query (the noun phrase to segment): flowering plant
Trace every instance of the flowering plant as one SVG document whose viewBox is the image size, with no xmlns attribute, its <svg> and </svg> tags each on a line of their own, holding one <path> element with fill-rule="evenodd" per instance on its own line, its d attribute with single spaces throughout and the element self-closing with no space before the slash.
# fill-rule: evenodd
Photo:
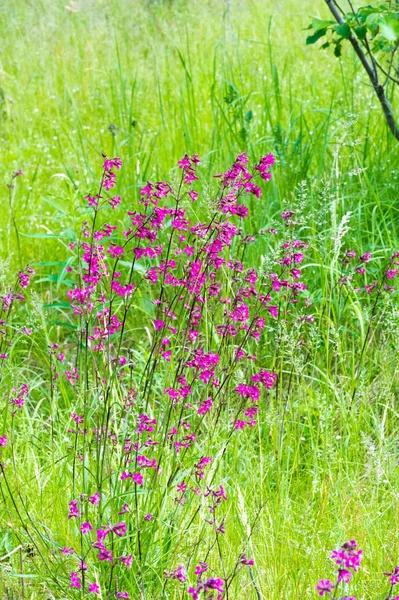
<svg viewBox="0 0 399 600">
<path fill-rule="evenodd" d="M 124 214 L 122 196 L 116 193 L 122 160 L 104 157 L 98 189 L 84 197 L 92 218 L 84 221 L 78 239 L 70 243 L 71 259 L 67 265 L 69 325 L 73 333 L 47 340 L 46 375 L 41 375 L 48 394 L 47 444 L 65 449 L 67 477 L 62 525 L 52 532 L 48 523 L 38 518 L 33 527 L 24 497 L 9 475 L 8 463 L 15 458 L 16 434 L 31 403 L 31 388 L 25 381 L 15 381 L 9 398 L 10 416 L 0 437 L 1 477 L 21 524 L 21 533 L 33 547 L 48 571 L 47 585 L 67 597 L 89 594 L 102 597 L 131 598 L 147 590 L 154 594 L 184 590 L 192 599 L 227 600 L 240 572 L 260 596 L 250 542 L 262 503 L 233 559 L 226 556 L 230 531 L 229 517 L 230 493 L 236 483 L 229 476 L 229 452 L 233 441 L 238 445 L 264 424 L 272 392 L 282 403 L 281 438 L 292 385 L 295 362 L 302 354 L 304 361 L 315 338 L 313 304 L 302 270 L 310 244 L 297 233 L 304 221 L 294 205 L 283 211 L 279 220 L 261 231 L 252 231 L 249 210 L 244 200 L 250 196 L 260 198 L 270 179 L 275 157 L 266 154 L 250 169 L 248 156 L 243 152 L 226 172 L 215 175 L 216 193 L 206 197 L 200 185 L 200 158 L 186 155 L 177 165 L 175 182 L 148 182 L 140 188 L 138 206 Z M 392 256 L 381 280 L 369 286 L 362 283 L 372 256 L 364 252 L 356 262 L 356 251 L 346 250 L 341 260 L 343 269 L 334 286 L 339 289 L 338 306 L 353 290 L 374 302 L 370 324 L 359 359 L 352 401 L 368 338 L 382 294 L 388 294 L 397 275 L 397 253 Z M 19 325 L 17 303 L 23 304 L 33 271 L 30 266 L 19 272 L 15 285 L 2 295 L 1 367 L 6 370 L 13 347 L 13 331 L 34 339 L 33 328 Z M 353 540 L 332 555 L 338 567 L 337 581 L 320 580 L 317 593 L 334 597 L 360 567 L 361 553 Z M 245 257 L 253 246 L 267 249 L 256 267 L 246 268 Z M 287 382 L 283 378 L 286 347 L 291 368 Z M 278 350 L 275 356 L 263 351 L 272 340 Z M 154 565 L 163 572 L 162 583 L 154 578 Z M 118 224 L 108 222 L 107 211 L 119 216 Z"/>
</svg>

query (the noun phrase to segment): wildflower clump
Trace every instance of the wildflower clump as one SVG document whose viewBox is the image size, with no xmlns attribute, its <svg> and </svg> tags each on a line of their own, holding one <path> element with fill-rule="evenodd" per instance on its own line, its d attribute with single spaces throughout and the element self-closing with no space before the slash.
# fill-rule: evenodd
<svg viewBox="0 0 399 600">
<path fill-rule="evenodd" d="M 20 523 L 19 536 L 33 544 L 47 571 L 46 585 L 62 597 L 74 598 L 88 594 L 105 598 L 138 598 L 146 590 L 151 596 L 182 594 L 193 600 L 223 600 L 238 590 L 238 576 L 260 596 L 252 535 L 263 506 L 260 498 L 255 513 L 246 518 L 245 533 L 232 553 L 232 495 L 241 482 L 236 458 L 264 436 L 269 411 L 277 409 L 279 416 L 274 457 L 279 461 L 284 435 L 284 419 L 294 392 L 294 379 L 299 381 L 308 368 L 309 355 L 319 349 L 311 289 L 304 276 L 310 241 L 302 235 L 303 218 L 295 206 L 286 207 L 268 229 L 254 230 L 247 198 L 258 202 L 270 181 L 275 158 L 269 153 L 250 168 L 248 156 L 242 152 L 227 171 L 214 176 L 212 195 L 201 183 L 201 161 L 197 155 L 185 155 L 176 165 L 173 183 L 148 181 L 140 187 L 136 204 L 127 201 L 117 179 L 123 167 L 121 158 L 104 158 L 97 188 L 84 196 L 84 211 L 89 215 L 71 244 L 61 306 L 68 320 L 66 331 L 55 327 L 46 329 L 44 361 L 29 364 L 29 376 L 36 370 L 46 401 L 34 403 L 36 388 L 13 372 L 0 439 L 1 477 Z M 43 445 L 62 451 L 62 471 L 56 462 L 50 466 L 56 474 L 62 473 L 62 519 L 51 523 L 38 514 L 33 528 L 21 487 L 9 476 L 8 463 L 15 463 L 19 435 L 32 413 L 41 412 Z M 338 314 L 344 310 L 349 295 L 362 293 L 373 301 L 369 325 L 358 359 L 351 399 L 354 403 L 363 361 L 381 297 L 393 291 L 392 281 L 397 275 L 397 253 L 392 256 L 382 275 L 365 284 L 374 275 L 371 254 L 347 250 L 342 259 L 342 269 L 329 295 L 338 290 Z M 35 272 L 28 265 L 1 297 L 1 368 L 8 368 L 14 333 L 37 344 L 42 332 L 36 322 L 21 324 L 17 305 L 24 306 L 26 291 Z M 360 567 L 362 553 L 353 539 L 331 555 L 338 568 L 336 580 L 319 580 L 317 594 L 336 598 Z M 248 266 L 246 256 L 252 252 L 258 258 Z"/>
<path fill-rule="evenodd" d="M 258 360 L 256 349 L 269 324 L 279 318 L 280 295 L 295 308 L 303 299 L 299 296 L 306 286 L 300 279 L 300 266 L 307 243 L 292 238 L 281 245 L 274 271 L 247 268 L 243 259 L 247 247 L 260 235 L 244 235 L 243 223 L 250 216 L 245 201 L 250 194 L 257 199 L 263 194 L 259 182 L 269 182 L 274 161 L 272 154 L 265 156 L 250 170 L 247 154 L 240 154 L 230 169 L 215 176 L 216 192 L 200 211 L 196 207 L 203 199 L 198 174 L 200 157 L 187 155 L 177 164 L 177 183 L 148 182 L 141 187 L 137 208 L 131 206 L 123 218 L 123 194 L 115 195 L 122 160 L 103 156 L 103 168 L 97 191 L 90 192 L 83 198 L 92 217 L 83 223 L 78 239 L 70 244 L 68 303 L 76 335 L 49 341 L 48 354 L 52 421 L 65 422 L 64 433 L 51 428 L 53 444 L 60 434 L 65 439 L 70 476 L 65 499 L 63 534 L 55 534 L 41 552 L 50 552 L 53 568 L 65 574 L 50 582 L 68 596 L 81 593 L 131 599 L 144 587 L 154 585 L 152 567 L 160 541 L 172 528 L 180 533 L 164 557 L 164 588 L 184 585 L 190 597 L 223 598 L 242 567 L 255 565 L 241 550 L 231 565 L 224 560 L 223 539 L 227 533 L 228 491 L 223 480 L 223 458 L 230 443 L 245 430 L 255 429 L 278 375 Z M 22 293 L 34 272 L 29 268 L 18 274 L 19 291 L 3 296 L 3 312 L 7 316 L 14 301 L 23 301 Z M 30 390 L 24 382 L 12 390 L 13 415 L 24 405 Z M 198 567 L 191 567 L 192 552 L 200 543 L 203 555 Z M 106 209 L 118 214 L 118 225 L 108 221 Z M 9 448 L 6 432 L 0 439 L 3 451 Z M 44 542 L 38 527 L 34 534 L 38 545 Z"/>
<path fill-rule="evenodd" d="M 340 591 L 342 587 L 350 582 L 354 574 L 358 572 L 364 551 L 358 549 L 357 540 L 350 540 L 342 545 L 339 549 L 332 551 L 331 558 L 337 566 L 337 575 L 334 583 L 329 579 L 321 579 L 316 586 L 319 596 L 329 596 L 332 598 L 340 598 L 340 600 L 356 600 L 356 598 L 345 595 L 341 596 Z"/>
</svg>

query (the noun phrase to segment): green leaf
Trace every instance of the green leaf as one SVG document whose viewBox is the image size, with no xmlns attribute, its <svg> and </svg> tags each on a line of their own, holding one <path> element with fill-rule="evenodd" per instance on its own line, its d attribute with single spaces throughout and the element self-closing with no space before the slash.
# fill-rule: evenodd
<svg viewBox="0 0 399 600">
<path fill-rule="evenodd" d="M 366 24 L 367 28 L 371 30 L 374 34 L 377 28 L 378 28 L 381 17 L 378 13 L 372 13 L 367 16 L 366 20 Z"/>
<path fill-rule="evenodd" d="M 55 308 L 66 308 L 68 309 L 72 306 L 67 302 L 52 302 L 54 303 L 44 304 L 43 307 L 44 309 Z"/>
<path fill-rule="evenodd" d="M 43 198 L 43 201 L 57 210 L 64 215 L 68 214 L 67 213 L 66 207 L 63 207 L 53 200 L 48 198 Z"/>
<path fill-rule="evenodd" d="M 334 50 L 334 54 L 336 57 L 340 57 L 342 52 L 342 47 L 340 43 L 337 43 Z"/>
<path fill-rule="evenodd" d="M 192 81 L 192 80 L 191 76 L 186 65 L 186 63 L 181 53 L 177 47 L 176 49 L 177 51 L 181 62 L 186 74 L 186 75 L 190 82 Z"/>
<path fill-rule="evenodd" d="M 399 20 L 392 16 L 393 17 L 387 17 L 383 19 L 380 23 L 380 33 L 385 39 L 389 41 L 394 42 L 398 39 L 399 35 Z"/>
<path fill-rule="evenodd" d="M 310 45 L 315 43 L 322 37 L 326 34 L 327 30 L 326 27 L 325 29 L 321 29 L 317 31 L 312 35 L 307 37 L 306 40 L 306 45 Z"/>
<path fill-rule="evenodd" d="M 61 327 L 65 327 L 69 329 L 76 330 L 78 329 L 78 327 L 74 325 L 63 321 L 53 320 L 49 320 L 46 322 L 51 323 L 57 325 Z"/>
<path fill-rule="evenodd" d="M 137 272 L 142 273 L 142 274 L 146 272 L 147 268 L 143 265 L 137 262 L 135 264 L 134 270 Z M 118 264 L 122 266 L 130 268 L 132 263 L 128 261 L 124 261 L 120 260 Z"/>
<path fill-rule="evenodd" d="M 350 29 L 349 25 L 347 23 L 343 23 L 339 25 L 338 25 L 334 28 L 337 35 L 338 35 L 345 39 L 349 39 L 351 30 Z"/>
<path fill-rule="evenodd" d="M 29 264 L 33 267 L 41 267 L 54 266 L 65 265 L 66 263 L 66 261 L 41 261 L 39 262 L 32 262 Z"/>
<path fill-rule="evenodd" d="M 358 26 L 354 28 L 354 30 L 358 39 L 360 40 L 364 40 L 366 37 L 367 31 L 367 27 L 365 26 Z"/>
<path fill-rule="evenodd" d="M 329 21 L 320 19 L 316 17 L 312 17 L 312 27 L 314 30 L 316 32 L 323 29 L 327 29 L 330 25 L 334 24 L 334 21 Z"/>
<path fill-rule="evenodd" d="M 55 234 L 39 233 L 29 234 L 21 232 L 20 231 L 20 235 L 25 236 L 23 237 L 42 239 L 53 239 L 55 238 L 60 239 L 65 238 L 69 239 L 73 239 L 70 235 L 60 234 Z"/>
</svg>

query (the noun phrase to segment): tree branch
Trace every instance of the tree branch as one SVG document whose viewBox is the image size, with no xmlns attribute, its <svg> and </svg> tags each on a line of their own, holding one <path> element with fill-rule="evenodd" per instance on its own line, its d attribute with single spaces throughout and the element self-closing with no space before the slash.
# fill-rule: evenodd
<svg viewBox="0 0 399 600">
<path fill-rule="evenodd" d="M 372 60 L 374 64 L 371 64 L 355 36 L 351 32 L 349 36 L 349 40 L 361 63 L 368 76 L 377 96 L 382 108 L 386 121 L 391 132 L 399 142 L 399 129 L 394 116 L 391 104 L 385 93 L 383 85 L 379 82 L 378 75 L 375 69 L 375 62 L 374 57 L 370 54 Z M 325 0 L 328 7 L 335 20 L 340 24 L 344 23 L 344 20 L 339 9 L 334 0 Z"/>
</svg>

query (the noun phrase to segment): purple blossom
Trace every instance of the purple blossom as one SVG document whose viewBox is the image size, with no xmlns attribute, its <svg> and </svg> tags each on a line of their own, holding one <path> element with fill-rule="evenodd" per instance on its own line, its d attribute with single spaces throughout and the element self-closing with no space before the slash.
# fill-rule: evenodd
<svg viewBox="0 0 399 600">
<path fill-rule="evenodd" d="M 89 533 L 89 531 L 92 531 L 93 529 L 93 528 L 90 522 L 83 522 L 80 527 L 81 532 L 85 535 Z"/>
<path fill-rule="evenodd" d="M 73 517 L 79 518 L 80 516 L 80 512 L 78 506 L 78 504 L 76 500 L 72 500 L 69 504 L 69 510 L 68 519 L 75 518 Z"/>
<path fill-rule="evenodd" d="M 82 588 L 81 583 L 81 581 L 77 573 L 76 572 L 72 572 L 70 576 L 70 588 L 75 588 L 80 589 Z"/>
<path fill-rule="evenodd" d="M 88 589 L 89 593 L 100 594 L 100 586 L 95 582 L 90 584 Z"/>
<path fill-rule="evenodd" d="M 133 561 L 133 557 L 131 553 L 130 555 L 126 556 L 122 556 L 119 558 L 120 562 L 124 564 L 129 571 L 130 569 Z"/>
<path fill-rule="evenodd" d="M 126 502 L 125 504 L 123 504 L 121 511 L 120 510 L 118 514 L 124 514 L 128 512 L 129 512 L 129 506 Z"/>
<path fill-rule="evenodd" d="M 144 479 L 141 473 L 139 472 L 132 475 L 132 481 L 138 485 L 143 485 Z"/>
<path fill-rule="evenodd" d="M 336 586 L 328 579 L 324 580 L 320 580 L 317 585 L 316 588 L 317 591 L 320 596 L 324 596 L 326 594 L 330 594 L 334 588 Z"/>
<path fill-rule="evenodd" d="M 109 171 L 115 168 L 118 170 L 120 170 L 122 166 L 122 160 L 119 158 L 108 159 L 104 154 L 103 156 L 104 160 L 103 167 L 104 171 Z"/>
<path fill-rule="evenodd" d="M 361 255 L 359 260 L 362 262 L 366 264 L 370 261 L 371 255 L 371 253 L 369 252 L 367 252 L 362 255 Z"/>
<path fill-rule="evenodd" d="M 384 575 L 388 576 L 391 584 L 393 586 L 399 583 L 399 566 L 397 566 L 390 572 L 384 572 Z"/>
<path fill-rule="evenodd" d="M 89 502 L 94 505 L 97 506 L 99 505 L 100 501 L 100 495 L 98 492 L 93 495 L 89 497 Z"/>
<path fill-rule="evenodd" d="M 113 558 L 112 551 L 105 548 L 101 549 L 98 555 L 99 560 L 102 562 L 106 561 L 113 562 Z"/>
<path fill-rule="evenodd" d="M 343 581 L 346 583 L 348 583 L 352 577 L 352 572 L 346 569 L 339 569 L 338 573 L 338 577 L 337 581 L 339 584 L 342 580 Z"/>
<path fill-rule="evenodd" d="M 182 564 L 172 571 L 165 571 L 164 574 L 166 578 L 175 579 L 181 582 L 183 582 L 187 581 L 187 573 L 185 568 Z"/>
</svg>

